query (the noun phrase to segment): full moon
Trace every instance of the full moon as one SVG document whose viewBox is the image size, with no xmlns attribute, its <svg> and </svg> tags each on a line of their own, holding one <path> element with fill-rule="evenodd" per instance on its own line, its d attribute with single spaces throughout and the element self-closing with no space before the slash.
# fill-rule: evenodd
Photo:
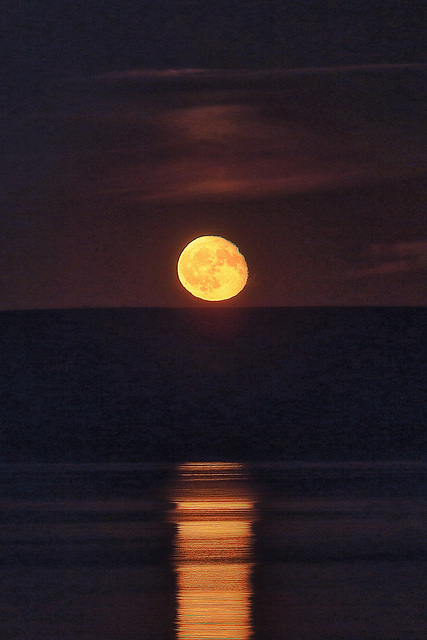
<svg viewBox="0 0 427 640">
<path fill-rule="evenodd" d="M 219 236 L 203 236 L 195 239 L 184 248 L 178 260 L 177 267 L 178 277 L 181 283 L 193 296 L 210 301 L 220 301 L 234 297 L 243 289 L 247 281 L 248 275 L 247 265 L 244 257 L 233 243 Z"/>
</svg>

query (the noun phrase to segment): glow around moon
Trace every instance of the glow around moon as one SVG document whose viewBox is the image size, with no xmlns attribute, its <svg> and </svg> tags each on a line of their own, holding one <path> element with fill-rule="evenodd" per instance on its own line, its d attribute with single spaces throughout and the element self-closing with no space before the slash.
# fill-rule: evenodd
<svg viewBox="0 0 427 640">
<path fill-rule="evenodd" d="M 248 275 L 247 265 L 244 257 L 233 243 L 219 236 L 203 236 L 195 239 L 186 246 L 180 255 L 177 266 L 178 277 L 183 287 L 196 297 L 210 301 L 220 301 L 234 297 L 243 289 L 247 281 Z"/>
</svg>

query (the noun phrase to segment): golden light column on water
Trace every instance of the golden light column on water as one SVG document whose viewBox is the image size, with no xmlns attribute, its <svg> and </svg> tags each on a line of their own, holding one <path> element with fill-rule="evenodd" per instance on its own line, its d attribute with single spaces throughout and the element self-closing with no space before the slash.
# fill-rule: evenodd
<svg viewBox="0 0 427 640">
<path fill-rule="evenodd" d="M 177 467 L 178 474 L 173 497 L 175 507 L 171 516 L 177 527 L 175 547 L 175 569 L 177 576 L 177 615 L 176 624 L 177 640 L 249 640 L 252 632 L 251 613 L 252 525 L 254 518 L 254 500 L 244 480 L 243 465 L 231 463 L 187 463 Z"/>
</svg>

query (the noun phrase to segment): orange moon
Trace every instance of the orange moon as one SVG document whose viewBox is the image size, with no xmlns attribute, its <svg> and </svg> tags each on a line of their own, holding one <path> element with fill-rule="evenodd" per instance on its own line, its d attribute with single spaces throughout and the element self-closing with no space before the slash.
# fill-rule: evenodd
<svg viewBox="0 0 427 640">
<path fill-rule="evenodd" d="M 220 236 L 203 236 L 195 239 L 184 248 L 178 260 L 177 267 L 178 277 L 181 283 L 193 296 L 210 301 L 220 301 L 235 297 L 246 285 L 248 274 L 247 264 L 244 257 L 239 251 L 236 245 Z"/>
</svg>

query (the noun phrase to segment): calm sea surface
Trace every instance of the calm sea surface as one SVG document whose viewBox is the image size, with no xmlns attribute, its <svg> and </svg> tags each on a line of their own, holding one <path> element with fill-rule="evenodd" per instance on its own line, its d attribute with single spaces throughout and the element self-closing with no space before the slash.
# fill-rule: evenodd
<svg viewBox="0 0 427 640">
<path fill-rule="evenodd" d="M 78 465 L 0 465 L 0 638 L 7 640 L 283 640 L 423 640 L 427 635 L 425 592 L 427 561 L 426 463 L 351 463 L 341 464 L 188 462 L 174 465 L 138 464 Z"/>
</svg>

